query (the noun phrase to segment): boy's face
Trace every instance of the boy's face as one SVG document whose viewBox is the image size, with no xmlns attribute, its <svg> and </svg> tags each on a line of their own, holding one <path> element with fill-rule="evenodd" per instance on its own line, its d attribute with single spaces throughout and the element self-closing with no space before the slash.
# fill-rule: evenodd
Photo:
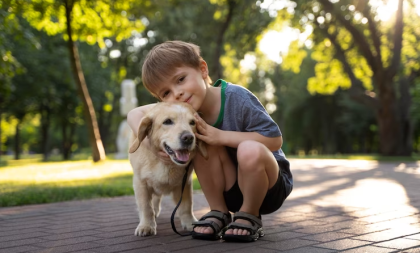
<svg viewBox="0 0 420 253">
<path fill-rule="evenodd" d="M 207 78 L 208 72 L 207 64 L 203 60 L 200 64 L 200 68 L 196 69 L 192 67 L 184 66 L 175 69 L 174 73 L 170 76 L 165 79 L 156 89 L 155 94 L 157 94 L 161 101 L 166 102 L 184 102 L 188 103 L 197 111 L 200 109 L 205 97 L 206 93 L 207 84 L 205 80 Z"/>
</svg>

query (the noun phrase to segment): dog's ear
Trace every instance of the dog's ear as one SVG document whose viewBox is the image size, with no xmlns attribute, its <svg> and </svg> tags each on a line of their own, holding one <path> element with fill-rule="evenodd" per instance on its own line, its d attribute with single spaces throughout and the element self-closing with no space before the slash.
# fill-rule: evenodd
<svg viewBox="0 0 420 253">
<path fill-rule="evenodd" d="M 151 127 L 153 121 L 151 117 L 144 117 L 141 122 L 139 126 L 138 131 L 137 137 L 134 141 L 129 150 L 129 153 L 134 153 L 139 147 L 144 138 L 146 137 Z"/>
<path fill-rule="evenodd" d="M 207 151 L 206 144 L 204 141 L 198 140 L 197 143 L 198 141 L 197 147 L 198 145 L 198 150 L 200 153 L 205 159 L 206 160 L 208 159 L 208 155 Z"/>
</svg>

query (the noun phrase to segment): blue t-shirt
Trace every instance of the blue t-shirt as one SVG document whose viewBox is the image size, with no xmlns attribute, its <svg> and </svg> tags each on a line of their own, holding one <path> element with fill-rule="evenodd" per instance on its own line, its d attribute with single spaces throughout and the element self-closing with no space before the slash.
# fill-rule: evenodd
<svg viewBox="0 0 420 253">
<path fill-rule="evenodd" d="M 225 131 L 250 132 L 255 132 L 267 137 L 277 137 L 282 135 L 282 134 L 278 126 L 274 121 L 254 94 L 247 89 L 241 86 L 232 84 L 220 79 L 212 86 L 218 87 L 221 86 L 221 106 L 217 122 L 212 126 Z M 280 166 L 283 176 L 290 185 L 291 187 L 293 184 L 293 178 L 289 166 Z M 272 152 L 279 164 L 286 160 L 285 155 L 281 149 Z M 226 147 L 230 156 L 237 165 L 237 148 Z"/>
</svg>

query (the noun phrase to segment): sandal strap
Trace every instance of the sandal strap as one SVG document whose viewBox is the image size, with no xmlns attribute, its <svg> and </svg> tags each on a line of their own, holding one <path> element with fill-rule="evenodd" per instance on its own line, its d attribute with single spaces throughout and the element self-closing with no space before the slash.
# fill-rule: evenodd
<svg viewBox="0 0 420 253">
<path fill-rule="evenodd" d="M 257 233 L 258 229 L 262 228 L 255 225 L 244 224 L 242 223 L 233 222 L 227 226 L 226 230 L 231 229 L 240 229 L 249 231 L 251 235 L 253 235 Z"/>
<path fill-rule="evenodd" d="M 226 214 L 220 211 L 214 210 L 212 210 L 201 217 L 200 221 L 203 221 L 209 218 L 215 218 L 221 221 L 223 226 L 223 227 L 231 223 L 232 219 L 230 213 L 228 214 Z"/>
<path fill-rule="evenodd" d="M 218 233 L 221 229 L 219 225 L 215 222 L 210 220 L 199 220 L 201 221 L 193 222 L 192 224 L 195 228 L 195 226 L 206 227 L 210 227 L 212 228 L 214 232 Z"/>
<path fill-rule="evenodd" d="M 261 218 L 258 217 L 251 214 L 240 211 L 239 211 L 235 213 L 234 216 L 233 220 L 241 219 L 249 221 L 255 226 L 257 227 L 257 229 L 263 226 L 262 223 Z M 236 223 L 235 221 L 234 223 Z"/>
</svg>

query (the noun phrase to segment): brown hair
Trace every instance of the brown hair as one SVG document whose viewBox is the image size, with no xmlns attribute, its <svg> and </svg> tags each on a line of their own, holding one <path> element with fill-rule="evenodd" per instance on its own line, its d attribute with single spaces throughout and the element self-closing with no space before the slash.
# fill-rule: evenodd
<svg viewBox="0 0 420 253">
<path fill-rule="evenodd" d="M 192 67 L 198 69 L 200 68 L 200 63 L 203 59 L 200 55 L 200 47 L 194 44 L 181 41 L 167 41 L 153 47 L 146 57 L 142 69 L 142 81 L 144 86 L 151 94 L 157 98 L 160 98 L 152 91 L 162 82 L 175 71 L 175 68 L 185 66 Z M 206 80 L 208 84 L 212 82 L 209 75 Z"/>
</svg>

